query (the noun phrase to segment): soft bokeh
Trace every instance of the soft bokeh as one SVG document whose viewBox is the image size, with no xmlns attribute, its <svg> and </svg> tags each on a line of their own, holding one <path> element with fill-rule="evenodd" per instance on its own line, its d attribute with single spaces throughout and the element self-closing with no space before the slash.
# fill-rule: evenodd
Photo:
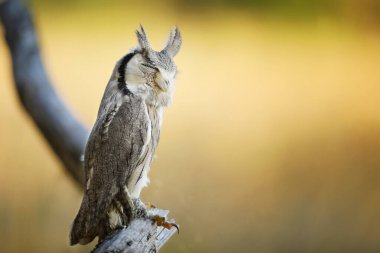
<svg viewBox="0 0 380 253">
<path fill-rule="evenodd" d="M 161 48 L 173 24 L 178 24 L 183 34 L 183 47 L 176 59 L 179 71 L 173 105 L 166 110 L 160 146 L 150 174 L 151 185 L 143 191 L 143 199 L 171 211 L 171 215 L 181 226 L 181 234 L 171 239 L 161 252 L 380 252 L 380 246 L 380 7 L 379 1 L 370 0 L 332 1 L 229 1 L 225 0 L 193 1 L 159 1 L 142 3 L 138 1 L 40 1 L 31 1 L 45 62 L 56 88 L 75 114 L 90 127 L 95 119 L 101 96 L 115 62 L 136 44 L 134 32 L 140 23 L 144 25 L 155 49 Z M 88 252 L 91 247 L 68 247 L 69 227 L 79 207 L 82 194 L 65 174 L 61 165 L 17 101 L 12 79 L 9 58 L 5 43 L 0 41 L 0 238 L 1 252 Z"/>
</svg>

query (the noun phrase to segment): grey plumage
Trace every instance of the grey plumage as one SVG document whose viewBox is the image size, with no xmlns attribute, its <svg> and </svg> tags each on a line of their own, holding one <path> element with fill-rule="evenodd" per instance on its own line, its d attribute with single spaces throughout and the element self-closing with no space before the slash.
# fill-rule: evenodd
<svg viewBox="0 0 380 253">
<path fill-rule="evenodd" d="M 142 26 L 140 31 L 136 31 L 139 46 L 122 58 L 116 65 L 102 99 L 97 119 L 91 133 L 86 147 L 84 164 L 86 177 L 85 192 L 79 212 L 74 220 L 70 236 L 70 244 L 85 244 L 91 241 L 97 236 L 101 239 L 108 234 L 115 228 L 126 225 L 135 217 L 137 213 L 144 214 L 144 210 L 137 212 L 135 206 L 142 206 L 139 196 L 142 189 L 148 182 L 147 175 L 159 140 L 163 108 L 170 103 L 173 91 L 176 68 L 172 58 L 178 51 L 181 44 L 181 36 L 177 28 L 173 29 L 164 50 L 157 52 L 152 49 Z"/>
</svg>

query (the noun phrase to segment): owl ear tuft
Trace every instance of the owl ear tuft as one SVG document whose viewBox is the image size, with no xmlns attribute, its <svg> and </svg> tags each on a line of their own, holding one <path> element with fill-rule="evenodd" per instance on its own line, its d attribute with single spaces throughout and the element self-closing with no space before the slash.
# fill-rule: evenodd
<svg viewBox="0 0 380 253">
<path fill-rule="evenodd" d="M 146 34 L 144 29 L 142 25 L 140 23 L 140 30 L 142 31 L 136 30 L 136 34 L 137 36 L 138 42 L 140 46 L 143 51 L 148 51 L 152 50 Z"/>
<path fill-rule="evenodd" d="M 168 39 L 162 52 L 165 52 L 172 57 L 174 57 L 179 51 L 182 43 L 182 39 L 181 34 L 176 25 L 171 31 L 169 35 Z"/>
</svg>

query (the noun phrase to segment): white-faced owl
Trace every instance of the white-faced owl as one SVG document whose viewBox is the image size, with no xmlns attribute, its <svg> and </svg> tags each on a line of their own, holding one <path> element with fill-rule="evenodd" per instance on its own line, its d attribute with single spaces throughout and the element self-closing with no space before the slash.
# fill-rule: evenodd
<svg viewBox="0 0 380 253">
<path fill-rule="evenodd" d="M 164 108 L 170 104 L 174 87 L 174 83 L 177 71 L 173 58 L 179 51 L 182 41 L 180 32 L 176 27 L 172 29 L 164 49 L 158 52 L 152 49 L 142 26 L 140 31 L 136 31 L 138 42 L 138 46 L 132 50 L 117 62 L 103 96 L 96 120 L 86 146 L 84 162 L 86 181 L 84 187 L 84 196 L 78 213 L 73 223 L 70 235 L 70 245 L 90 243 L 97 235 L 101 239 L 115 229 L 127 225 L 136 214 L 137 205 L 142 205 L 139 198 L 142 188 L 146 186 L 149 180 L 147 175 L 159 141 Z"/>
</svg>

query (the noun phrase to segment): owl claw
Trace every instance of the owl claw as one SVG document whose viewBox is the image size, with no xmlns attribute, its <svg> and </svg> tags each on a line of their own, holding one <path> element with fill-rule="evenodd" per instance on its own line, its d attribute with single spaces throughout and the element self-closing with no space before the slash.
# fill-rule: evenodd
<svg viewBox="0 0 380 253">
<path fill-rule="evenodd" d="M 162 217 L 157 215 L 153 217 L 153 221 L 158 225 L 156 226 L 160 226 L 165 228 L 169 230 L 170 230 L 174 227 L 175 227 L 179 235 L 179 227 L 178 225 L 174 223 L 166 222 L 166 221 L 165 217 Z"/>
<path fill-rule="evenodd" d="M 167 229 L 171 229 L 171 227 L 175 227 L 177 231 L 178 235 L 180 231 L 179 230 L 179 226 L 177 224 L 173 223 L 169 223 L 170 227 L 170 228 Z"/>
</svg>

